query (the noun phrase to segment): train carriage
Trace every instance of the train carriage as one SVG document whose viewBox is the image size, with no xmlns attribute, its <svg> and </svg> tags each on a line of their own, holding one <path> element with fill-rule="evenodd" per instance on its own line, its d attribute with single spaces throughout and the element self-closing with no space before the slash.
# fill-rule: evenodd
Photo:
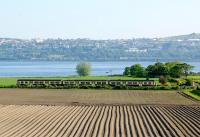
<svg viewBox="0 0 200 137">
<path fill-rule="evenodd" d="M 62 81 L 60 80 L 46 80 L 32 79 L 19 79 L 18 81 L 17 79 L 17 84 L 20 85 L 61 85 L 62 83 Z"/>
</svg>

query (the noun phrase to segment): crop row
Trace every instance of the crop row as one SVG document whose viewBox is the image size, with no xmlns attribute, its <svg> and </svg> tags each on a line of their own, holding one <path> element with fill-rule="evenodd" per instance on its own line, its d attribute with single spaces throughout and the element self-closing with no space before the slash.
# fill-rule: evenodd
<svg viewBox="0 0 200 137">
<path fill-rule="evenodd" d="M 183 106 L 172 105 L 164 106 L 144 106 L 140 105 L 136 106 L 22 106 L 12 105 L 6 106 L 2 105 L 0 108 L 0 136 L 4 137 L 31 136 L 45 137 L 50 136 L 59 137 L 63 136 L 90 137 L 102 136 L 121 137 L 167 137 L 196 137 L 200 136 L 200 114 L 199 109 L 191 107 Z"/>
</svg>

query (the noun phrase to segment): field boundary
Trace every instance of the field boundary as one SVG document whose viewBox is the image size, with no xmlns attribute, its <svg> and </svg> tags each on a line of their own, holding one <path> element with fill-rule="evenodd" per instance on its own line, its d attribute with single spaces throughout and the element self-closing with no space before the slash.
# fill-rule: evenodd
<svg viewBox="0 0 200 137">
<path fill-rule="evenodd" d="M 177 93 L 178 93 L 188 99 L 189 99 L 198 103 L 200 103 L 200 100 L 197 99 L 187 94 L 182 91 L 177 91 Z"/>
</svg>

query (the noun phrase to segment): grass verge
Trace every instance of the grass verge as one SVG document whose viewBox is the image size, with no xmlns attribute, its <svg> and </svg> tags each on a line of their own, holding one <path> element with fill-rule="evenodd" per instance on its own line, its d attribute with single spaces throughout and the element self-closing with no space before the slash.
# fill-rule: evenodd
<svg viewBox="0 0 200 137">
<path fill-rule="evenodd" d="M 112 77 L 106 76 L 89 76 L 83 77 L 75 76 L 71 77 L 73 76 L 69 77 L 1 77 L 0 80 L 0 86 L 11 86 L 16 85 L 17 81 L 17 79 L 42 79 L 40 80 L 45 79 L 54 79 L 69 80 L 146 80 L 146 78 L 136 78 L 132 77 L 120 76 L 110 76 Z M 158 78 L 150 78 L 150 80 L 155 80 L 158 84 Z"/>
<path fill-rule="evenodd" d="M 184 93 L 196 99 L 200 100 L 200 90 L 185 90 Z"/>
</svg>

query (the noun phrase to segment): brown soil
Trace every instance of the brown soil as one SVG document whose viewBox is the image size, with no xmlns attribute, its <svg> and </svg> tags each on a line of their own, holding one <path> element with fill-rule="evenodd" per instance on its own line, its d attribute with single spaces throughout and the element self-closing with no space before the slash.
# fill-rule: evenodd
<svg viewBox="0 0 200 137">
<path fill-rule="evenodd" d="M 160 104 L 164 105 L 164 104 L 187 105 L 199 105 L 199 102 L 198 102 L 189 98 L 187 98 L 180 94 L 175 91 L 144 91 L 138 90 L 140 91 L 114 90 L 68 90 L 48 89 L 0 89 L 0 104 L 7 105 L 13 104 L 14 105 L 21 105 L 25 104 L 30 105 L 68 105 L 72 104 L 85 105 L 105 105 L 103 104 L 112 105 L 124 105 L 147 104 L 153 104 L 157 105 Z"/>
<path fill-rule="evenodd" d="M 200 120 L 200 114 L 197 110 L 192 107 L 179 105 L 149 106 L 136 105 L 130 106 L 75 106 L 71 105 L 67 106 L 46 106 L 34 105 L 36 106 L 28 105 L 0 105 L 0 137 L 16 137 L 27 136 L 31 137 L 35 136 L 42 137 L 46 137 L 53 136 L 51 137 L 72 136 L 83 136 L 92 137 L 97 136 L 102 137 L 104 136 L 109 137 L 119 137 L 117 136 L 126 137 L 162 137 L 160 136 L 167 137 L 200 137 Z"/>
</svg>

